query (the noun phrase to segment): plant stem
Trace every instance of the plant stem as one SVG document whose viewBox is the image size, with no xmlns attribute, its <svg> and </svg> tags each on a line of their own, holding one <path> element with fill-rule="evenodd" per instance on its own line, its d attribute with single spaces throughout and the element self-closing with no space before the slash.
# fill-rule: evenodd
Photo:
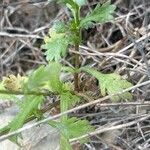
<svg viewBox="0 0 150 150">
<path fill-rule="evenodd" d="M 80 22 L 80 9 L 78 10 L 76 10 L 74 18 L 75 20 L 76 25 L 76 29 L 75 32 L 76 36 L 79 40 L 76 41 L 75 47 L 75 51 L 78 52 L 79 52 L 79 45 L 81 38 L 80 30 L 79 26 Z M 79 74 L 76 72 L 74 75 L 74 90 L 78 92 L 79 92 L 80 88 L 79 90 Z M 75 69 L 78 70 L 80 66 L 78 65 L 80 65 L 79 54 L 75 54 L 74 63 L 75 65 Z"/>
<path fill-rule="evenodd" d="M 30 91 L 26 92 L 22 91 L 12 91 L 4 90 L 0 90 L 0 94 L 13 95 L 34 95 L 41 96 L 39 95 L 47 96 L 51 96 L 58 95 L 58 93 L 49 92 L 48 90 L 48 92 L 34 91 Z"/>
<path fill-rule="evenodd" d="M 78 73 L 74 73 L 74 90 L 78 92 L 79 92 L 79 74 Z M 79 62 L 80 64 L 79 59 L 79 55 L 77 54 L 75 54 L 75 61 L 74 59 L 75 63 L 75 69 L 78 70 L 79 68 Z M 76 44 L 75 47 L 75 51 L 77 51 L 78 53 L 79 49 L 79 44 Z"/>
</svg>

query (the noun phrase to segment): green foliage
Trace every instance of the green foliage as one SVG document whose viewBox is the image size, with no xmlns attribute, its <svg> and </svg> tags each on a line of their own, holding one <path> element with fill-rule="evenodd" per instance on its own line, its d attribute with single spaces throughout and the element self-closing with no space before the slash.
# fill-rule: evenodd
<svg viewBox="0 0 150 150">
<path fill-rule="evenodd" d="M 48 85 L 54 93 L 55 92 L 62 93 L 60 92 L 64 89 L 62 89 L 63 84 L 60 80 L 61 69 L 61 65 L 59 63 L 55 62 L 51 62 L 48 67 L 49 72 L 50 70 L 49 75 L 49 80 Z"/>
<path fill-rule="evenodd" d="M 32 73 L 29 77 L 28 81 L 25 85 L 25 90 L 28 89 L 26 90 L 38 91 L 45 88 L 46 89 L 48 89 L 53 92 L 57 92 L 59 93 L 61 91 L 62 83 L 59 78 L 60 77 L 61 69 L 61 65 L 59 63 L 55 62 L 50 62 L 49 65 L 45 66 L 42 66 L 40 67 Z"/>
<path fill-rule="evenodd" d="M 33 111 L 37 109 L 38 109 L 39 104 L 42 102 L 43 102 L 43 98 L 45 97 L 42 96 L 25 96 L 22 103 L 21 108 L 18 114 L 15 118 L 10 124 L 11 124 L 11 131 L 13 131 L 23 126 L 23 124 L 27 118 L 31 115 L 32 115 Z"/>
<path fill-rule="evenodd" d="M 22 105 L 20 106 L 20 110 L 16 117 L 14 118 L 12 122 L 10 122 L 10 132 L 20 128 L 21 127 L 22 127 L 26 120 L 29 116 L 33 115 L 35 110 L 38 110 L 39 105 L 43 102 L 44 97 L 42 96 L 25 96 L 23 102 L 22 100 Z M 12 140 L 17 141 L 17 136 L 15 136 L 11 138 Z"/>
<path fill-rule="evenodd" d="M 93 128 L 87 120 L 81 120 L 75 117 L 71 117 L 73 118 L 66 119 L 65 121 L 57 123 L 56 126 L 56 128 L 58 128 L 64 137 L 69 140 L 69 139 L 78 137 L 88 133 L 94 130 L 94 126 Z M 86 142 L 84 141 L 88 139 L 83 139 L 79 142 L 83 143 L 81 142 Z"/>
<path fill-rule="evenodd" d="M 111 4 L 110 0 L 101 6 L 98 4 L 94 10 L 88 15 L 84 18 L 80 20 L 79 11 L 81 6 L 85 4 L 86 1 L 84 0 L 61 0 L 58 2 L 64 3 L 71 10 L 74 17 L 67 25 L 59 21 L 56 21 L 52 28 L 49 31 L 49 35 L 44 38 L 45 45 L 44 43 L 41 47 L 47 51 L 45 53 L 47 61 L 58 61 L 63 57 L 66 55 L 68 46 L 69 44 L 80 43 L 81 41 L 80 35 L 76 34 L 81 28 L 86 28 L 93 24 L 93 22 L 98 23 L 103 23 L 109 21 L 113 19 L 112 13 L 114 12 L 115 8 L 115 6 Z"/>
<path fill-rule="evenodd" d="M 111 1 L 109 0 L 101 6 L 99 3 L 94 10 L 84 18 L 82 19 L 80 23 L 80 27 L 84 28 L 88 28 L 90 26 L 94 23 L 102 23 L 107 22 L 113 19 L 112 13 L 113 13 L 116 7 L 115 5 L 111 5 Z"/>
<path fill-rule="evenodd" d="M 77 137 L 85 134 L 93 130 L 93 128 L 89 123 L 88 121 L 84 120 L 80 120 L 74 117 L 70 118 L 69 119 L 67 115 L 63 115 L 61 118 L 61 122 L 56 124 L 56 128 L 58 128 L 60 130 L 61 134 L 61 149 L 64 150 L 69 149 L 67 150 L 72 150 L 71 146 L 69 142 L 69 139 Z M 76 103 L 80 101 L 80 98 L 77 96 L 72 94 L 72 93 L 68 91 L 66 92 L 61 94 L 60 96 L 61 102 L 60 104 L 61 112 L 65 112 L 67 110 L 71 107 L 73 107 Z M 83 140 L 82 141 L 83 143 Z"/>
<path fill-rule="evenodd" d="M 61 93 L 60 98 L 60 106 L 61 112 L 64 112 L 70 108 L 72 108 L 70 107 L 76 104 L 76 102 L 77 102 L 81 99 L 75 95 L 71 94 L 71 92 L 70 91 L 66 91 L 66 92 Z M 62 123 L 66 121 L 68 119 L 68 115 L 66 115 L 68 114 L 64 115 L 61 117 L 61 121 Z"/>
<path fill-rule="evenodd" d="M 101 91 L 101 93 L 104 97 L 106 94 L 106 93 L 110 95 L 117 94 L 118 92 L 122 92 L 123 90 L 132 86 L 134 86 L 131 83 L 126 80 L 123 80 L 120 75 L 114 73 L 110 74 L 103 74 L 93 69 L 87 67 L 83 67 L 82 69 L 81 67 L 81 70 L 86 72 L 92 75 L 93 76 L 98 79 Z M 111 100 L 114 101 L 119 101 L 121 99 L 125 99 L 132 100 L 132 96 L 131 93 L 128 92 L 124 92 L 124 93 L 112 96 L 111 95 Z"/>
<path fill-rule="evenodd" d="M 72 107 L 76 105 L 75 104 L 79 102 L 80 101 L 80 97 L 77 96 L 72 94 L 70 91 L 66 91 L 68 92 L 63 92 L 60 96 L 60 98 L 64 105 L 65 102 L 67 105 L 68 106 L 61 106 L 62 109 L 66 111 L 67 110 Z"/>
<path fill-rule="evenodd" d="M 28 90 L 36 91 L 40 90 L 44 85 L 45 87 L 45 85 L 49 79 L 49 70 L 45 68 L 48 68 L 44 66 L 40 66 L 39 68 L 33 71 L 29 77 L 28 81 L 29 82 L 25 83 L 25 88 Z"/>
<path fill-rule="evenodd" d="M 57 32 L 55 33 L 63 33 L 67 32 L 67 26 L 62 22 L 57 20 L 57 22 L 56 20 L 52 28 Z"/>
<path fill-rule="evenodd" d="M 62 127 L 60 125 L 60 130 L 63 134 L 65 137 L 69 139 L 78 137 L 90 132 L 94 129 L 89 123 L 87 120 L 81 120 L 75 117 L 73 117 L 68 119 L 61 124 L 63 124 Z"/>
<path fill-rule="evenodd" d="M 61 57 L 61 56 L 65 56 L 66 52 L 67 52 L 67 48 L 69 44 L 69 39 L 66 33 L 57 33 L 56 29 L 52 28 L 49 31 L 49 36 L 46 36 L 44 40 L 45 42 L 45 43 L 43 46 L 42 44 L 42 48 L 47 50 L 46 51 L 45 53 L 47 61 L 53 61 L 51 60 L 59 61 Z"/>
<path fill-rule="evenodd" d="M 49 35 L 44 38 L 45 45 L 44 43 L 41 47 L 47 51 L 45 53 L 47 61 L 53 61 L 53 60 L 57 62 L 63 57 L 66 55 L 68 46 L 80 41 L 80 40 L 81 39 L 74 34 L 73 35 L 74 31 L 74 24 L 73 22 L 69 22 L 67 26 L 64 25 L 64 23 L 56 22 L 53 26 L 49 31 Z"/>
</svg>

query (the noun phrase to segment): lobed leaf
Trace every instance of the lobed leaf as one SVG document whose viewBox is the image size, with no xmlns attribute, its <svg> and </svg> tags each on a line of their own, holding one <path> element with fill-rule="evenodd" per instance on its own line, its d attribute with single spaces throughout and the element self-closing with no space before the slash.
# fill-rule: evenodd
<svg viewBox="0 0 150 150">
<path fill-rule="evenodd" d="M 25 88 L 28 90 L 33 90 L 31 91 L 39 90 L 46 84 L 49 79 L 49 71 L 44 65 L 42 66 L 41 66 L 37 69 L 32 72 L 30 76 L 29 74 L 29 78 L 28 81 L 25 85 Z"/>
<path fill-rule="evenodd" d="M 44 97 L 42 96 L 25 96 L 23 101 L 20 107 L 21 107 L 21 109 L 17 116 L 14 119 L 10 124 L 11 124 L 11 131 L 13 131 L 21 127 L 22 127 L 22 124 L 23 126 L 25 120 L 31 115 L 32 115 L 33 111 L 36 111 L 34 110 L 38 109 L 39 104 L 43 102 Z"/>
<path fill-rule="evenodd" d="M 59 63 L 55 62 L 50 62 L 52 63 L 48 63 L 50 64 L 46 66 L 42 66 L 40 67 L 32 73 L 29 77 L 28 81 L 25 85 L 25 87 L 27 90 L 36 91 L 43 89 L 47 89 L 53 92 L 59 92 L 61 91 L 62 83 L 59 78 L 60 77 L 61 69 L 61 65 Z"/>
<path fill-rule="evenodd" d="M 85 28 L 87 28 L 93 24 L 93 22 L 96 23 L 104 23 L 109 21 L 113 19 L 112 13 L 113 13 L 116 8 L 116 6 L 111 4 L 111 1 L 109 0 L 101 6 L 99 3 L 96 7 L 91 13 L 81 20 L 80 25 L 80 27 Z"/>
<path fill-rule="evenodd" d="M 56 21 L 55 22 L 52 28 L 57 32 L 55 33 L 65 33 L 67 31 L 67 27 L 64 23 L 64 22 L 58 20 Z"/>
<path fill-rule="evenodd" d="M 40 105 L 43 101 L 44 96 L 43 98 L 43 96 L 25 96 L 23 101 L 20 107 L 21 107 L 20 111 L 10 124 L 9 123 L 10 128 L 10 132 L 13 131 L 14 131 L 22 127 L 24 124 L 27 118 L 31 115 L 32 115 L 35 110 L 38 110 L 39 103 Z M 17 136 L 13 136 L 11 139 L 11 140 L 16 141 L 17 141 Z"/>
<path fill-rule="evenodd" d="M 63 135 L 65 138 L 69 139 L 78 137 L 88 133 L 94 130 L 94 126 L 93 128 L 87 120 L 81 120 L 75 117 L 71 117 L 73 118 L 70 118 L 63 122 L 59 123 L 57 123 L 56 127 L 57 125 L 57 127 Z"/>
<path fill-rule="evenodd" d="M 69 44 L 69 39 L 66 33 L 57 33 L 56 29 L 52 28 L 51 28 L 49 32 L 49 36 L 46 36 L 44 40 L 45 42 L 44 46 L 43 44 L 42 47 L 42 48 L 47 50 L 46 51 L 45 53 L 47 61 L 54 61 L 52 60 L 58 61 L 60 60 L 63 55 L 64 57 L 67 51 L 67 48 Z"/>
<path fill-rule="evenodd" d="M 77 96 L 72 94 L 70 91 L 66 91 L 68 92 L 63 92 L 60 96 L 60 98 L 62 102 L 62 103 L 66 103 L 67 107 L 66 105 L 65 108 L 61 108 L 64 109 L 65 111 L 74 106 L 76 106 L 74 105 L 80 101 L 80 97 Z"/>
<path fill-rule="evenodd" d="M 48 74 L 49 79 L 48 84 L 49 88 L 51 88 L 51 91 L 61 93 L 61 92 L 63 89 L 62 88 L 63 84 L 60 80 L 61 69 L 62 67 L 59 63 L 55 62 L 51 62 L 51 64 L 50 62 L 47 68 L 49 71 L 49 76 Z"/>
<path fill-rule="evenodd" d="M 101 93 L 104 97 L 105 96 L 107 92 L 108 95 L 118 94 L 116 93 L 121 92 L 125 89 L 134 86 L 131 83 L 126 80 L 122 79 L 120 75 L 114 73 L 108 74 L 103 74 L 93 69 L 87 67 L 83 67 L 82 69 L 81 67 L 81 70 L 86 72 L 92 75 L 96 78 L 98 79 L 101 91 Z M 129 92 L 124 92 L 124 93 L 112 96 L 111 95 L 111 100 L 114 101 L 119 101 L 121 99 L 125 99 L 132 100 L 132 98 L 133 98 L 131 93 Z"/>
</svg>

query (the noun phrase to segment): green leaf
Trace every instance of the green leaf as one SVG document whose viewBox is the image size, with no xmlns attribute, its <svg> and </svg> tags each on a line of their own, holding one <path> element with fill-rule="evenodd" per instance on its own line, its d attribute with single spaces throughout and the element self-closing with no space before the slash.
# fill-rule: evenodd
<svg viewBox="0 0 150 150">
<path fill-rule="evenodd" d="M 10 132 L 13 131 L 14 131 L 22 127 L 24 124 L 27 118 L 33 114 L 36 109 L 37 111 L 39 104 L 41 104 L 43 102 L 43 98 L 45 97 L 41 96 L 25 96 L 21 106 L 21 108 L 18 114 L 17 115 L 9 125 L 10 125 Z M 16 138 L 17 140 L 17 136 L 13 136 L 11 139 L 11 140 L 16 141 L 17 141 Z"/>
<path fill-rule="evenodd" d="M 34 91 L 38 91 L 42 89 L 47 89 L 53 92 L 60 92 L 62 88 L 62 83 L 59 78 L 60 77 L 61 69 L 61 64 L 60 64 L 56 62 L 50 62 L 49 65 L 45 66 L 42 66 L 40 67 L 32 73 L 29 77 L 28 81 L 25 85 L 24 87 L 28 90 Z"/>
<path fill-rule="evenodd" d="M 98 79 L 101 91 L 101 93 L 104 97 L 106 94 L 106 93 L 111 96 L 111 100 L 114 101 L 119 101 L 121 99 L 125 99 L 132 100 L 132 98 L 133 98 L 131 93 L 129 92 L 124 92 L 124 93 L 112 96 L 111 95 L 119 93 L 117 92 L 121 92 L 125 89 L 134 86 L 131 83 L 126 80 L 122 79 L 121 76 L 115 73 L 107 74 L 103 74 L 93 69 L 87 67 L 83 67 L 82 69 L 81 67 L 81 70 L 86 72 L 92 75 L 96 78 Z"/>
<path fill-rule="evenodd" d="M 76 106 L 74 105 L 80 101 L 80 97 L 77 96 L 72 94 L 70 91 L 66 91 L 68 92 L 63 92 L 60 96 L 61 101 L 62 103 L 66 103 L 67 106 L 64 108 L 63 107 L 61 108 L 65 111 L 74 106 Z"/>
<path fill-rule="evenodd" d="M 58 20 L 56 21 L 55 22 L 52 28 L 57 32 L 55 33 L 65 33 L 67 31 L 67 27 L 64 23 L 64 22 Z"/>
<path fill-rule="evenodd" d="M 81 20 L 80 25 L 80 27 L 88 28 L 89 26 L 93 24 L 93 22 L 96 23 L 103 23 L 113 20 L 113 18 L 112 14 L 114 11 L 116 7 L 115 5 L 111 5 L 111 1 L 109 0 L 101 6 L 100 5 L 99 3 L 96 7 L 91 13 Z"/>
<path fill-rule="evenodd" d="M 69 139 L 78 137 L 88 133 L 94 130 L 94 126 L 93 128 L 87 120 L 81 120 L 75 117 L 73 117 L 68 119 L 64 122 L 59 123 L 56 125 L 57 127 L 66 139 Z"/>
<path fill-rule="evenodd" d="M 62 58 L 60 57 L 64 57 L 67 51 L 67 48 L 69 44 L 69 39 L 66 33 L 57 33 L 56 29 L 52 28 L 51 28 L 49 32 L 49 36 L 46 36 L 44 40 L 45 42 L 45 43 L 43 46 L 42 44 L 42 48 L 47 50 L 46 51 L 45 53 L 47 61 L 51 61 L 53 60 L 58 61 Z"/>
<path fill-rule="evenodd" d="M 33 113 L 35 109 L 38 109 L 39 104 L 43 102 L 44 97 L 42 96 L 25 96 L 25 97 L 22 103 L 20 112 L 18 114 L 13 120 L 10 124 L 11 126 L 11 131 L 13 131 L 23 126 L 24 123 L 27 118 Z"/>
<path fill-rule="evenodd" d="M 61 68 L 62 67 L 59 63 L 55 62 L 50 62 L 47 68 L 49 71 L 49 76 L 48 74 L 49 78 L 48 85 L 52 90 L 54 92 L 56 92 L 61 93 L 63 84 L 60 80 Z"/>
<path fill-rule="evenodd" d="M 69 144 L 69 139 L 67 139 L 61 132 L 60 136 L 61 134 L 60 139 L 60 149 L 63 150 L 72 150 L 72 147 L 70 143 Z M 61 130 L 62 124 L 60 122 L 56 121 L 48 121 L 48 124 L 54 128 L 59 129 L 57 130 Z"/>
<path fill-rule="evenodd" d="M 41 89 L 41 87 L 45 86 L 45 85 L 49 79 L 49 70 L 45 68 L 48 68 L 46 67 L 43 65 L 44 66 L 40 66 L 38 69 L 34 70 L 35 71 L 30 74 L 32 75 L 29 75 L 29 77 L 28 81 L 25 85 L 25 86 L 27 89 L 28 90 L 36 91 Z"/>
</svg>

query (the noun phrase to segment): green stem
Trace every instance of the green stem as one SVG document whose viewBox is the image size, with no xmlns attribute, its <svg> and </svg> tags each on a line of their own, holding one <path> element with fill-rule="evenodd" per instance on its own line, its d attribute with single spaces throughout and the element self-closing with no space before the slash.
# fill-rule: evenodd
<svg viewBox="0 0 150 150">
<path fill-rule="evenodd" d="M 48 96 L 58 95 L 58 93 L 47 92 L 43 92 L 37 91 L 39 92 L 35 91 L 30 91 L 26 92 L 22 91 L 14 91 L 4 90 L 0 90 L 0 94 L 4 94 L 13 95 L 34 95 L 41 96 L 39 95 Z"/>
</svg>

